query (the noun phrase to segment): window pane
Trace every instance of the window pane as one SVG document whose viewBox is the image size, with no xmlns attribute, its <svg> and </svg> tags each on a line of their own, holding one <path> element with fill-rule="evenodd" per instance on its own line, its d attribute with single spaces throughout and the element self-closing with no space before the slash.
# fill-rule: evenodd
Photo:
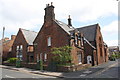
<svg viewBox="0 0 120 80">
<path fill-rule="evenodd" d="M 48 46 L 51 46 L 51 37 L 48 37 Z"/>
<path fill-rule="evenodd" d="M 19 46 L 17 46 L 17 50 L 19 50 Z"/>
<path fill-rule="evenodd" d="M 21 44 L 20 47 L 21 51 L 23 48 L 23 46 Z"/>
<path fill-rule="evenodd" d="M 42 60 L 42 52 L 40 55 L 40 60 Z"/>
<path fill-rule="evenodd" d="M 45 52 L 44 57 L 45 61 L 47 58 L 47 54 Z"/>
</svg>

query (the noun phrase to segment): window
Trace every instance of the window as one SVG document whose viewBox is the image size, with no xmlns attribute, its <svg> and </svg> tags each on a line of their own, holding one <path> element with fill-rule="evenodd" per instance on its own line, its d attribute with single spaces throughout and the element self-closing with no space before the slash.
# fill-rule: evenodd
<svg viewBox="0 0 120 80">
<path fill-rule="evenodd" d="M 16 50 L 19 50 L 19 46 L 18 45 Z"/>
<path fill-rule="evenodd" d="M 44 61 L 48 60 L 47 59 L 47 54 L 45 52 L 44 57 Z"/>
<path fill-rule="evenodd" d="M 48 41 L 47 39 L 48 43 L 48 46 L 51 46 L 51 37 L 48 37 Z"/>
<path fill-rule="evenodd" d="M 39 60 L 39 54 L 37 54 L 37 63 Z"/>
<path fill-rule="evenodd" d="M 20 50 L 24 49 L 23 48 L 22 44 L 21 46 L 20 44 Z"/>
<path fill-rule="evenodd" d="M 42 60 L 42 52 L 40 55 L 40 60 Z"/>
<path fill-rule="evenodd" d="M 78 57 L 78 60 L 79 64 L 82 64 L 82 54 L 79 50 L 77 53 Z"/>
<path fill-rule="evenodd" d="M 75 35 L 75 44 L 78 45 L 78 37 L 79 36 Z"/>
<path fill-rule="evenodd" d="M 79 55 L 78 53 L 78 59 L 80 65 L 82 62 L 82 57 L 81 52 Z"/>
<path fill-rule="evenodd" d="M 20 60 L 22 61 L 23 54 L 22 56 L 23 45 L 18 45 L 16 48 L 16 57 Z"/>
</svg>

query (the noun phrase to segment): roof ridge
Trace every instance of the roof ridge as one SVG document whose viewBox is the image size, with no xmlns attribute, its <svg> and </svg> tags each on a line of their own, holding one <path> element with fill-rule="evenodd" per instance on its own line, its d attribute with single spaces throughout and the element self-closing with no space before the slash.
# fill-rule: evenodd
<svg viewBox="0 0 120 80">
<path fill-rule="evenodd" d="M 21 28 L 19 29 L 23 30 L 32 32 L 39 33 L 31 30 L 29 30 Z"/>
<path fill-rule="evenodd" d="M 70 26 L 66 23 L 59 20 L 55 19 L 56 21 L 61 22 L 65 24 L 69 27 Z M 71 26 L 72 28 L 77 29 L 75 27 Z"/>
<path fill-rule="evenodd" d="M 100 25 L 97 23 L 95 24 L 93 24 L 81 27 L 80 27 L 76 29 L 82 28 L 93 27 L 95 25 Z"/>
</svg>

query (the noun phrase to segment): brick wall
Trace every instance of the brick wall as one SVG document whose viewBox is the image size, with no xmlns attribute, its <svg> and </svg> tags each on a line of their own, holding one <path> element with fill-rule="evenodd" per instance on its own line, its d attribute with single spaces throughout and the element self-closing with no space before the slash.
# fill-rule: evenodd
<svg viewBox="0 0 120 80">
<path fill-rule="evenodd" d="M 22 57 L 23 61 L 27 61 L 27 43 L 21 31 L 22 30 L 19 30 L 15 40 L 12 47 L 12 53 L 13 57 L 16 57 L 16 49 L 18 45 L 23 45 L 23 50 L 22 51 L 23 59 Z"/>
</svg>

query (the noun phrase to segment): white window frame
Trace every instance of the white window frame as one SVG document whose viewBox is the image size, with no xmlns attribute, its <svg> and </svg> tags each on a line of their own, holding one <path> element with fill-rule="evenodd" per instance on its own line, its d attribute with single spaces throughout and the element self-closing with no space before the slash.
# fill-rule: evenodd
<svg viewBox="0 0 120 80">
<path fill-rule="evenodd" d="M 15 50 L 19 50 L 19 46 L 15 47 L 18 49 Z"/>
<path fill-rule="evenodd" d="M 80 54 L 82 53 L 78 54 L 78 58 L 79 64 L 82 64 L 82 54 Z"/>
<path fill-rule="evenodd" d="M 22 61 L 23 56 L 22 52 L 23 48 L 23 45 L 17 45 L 16 48 L 17 48 L 16 51 L 17 49 L 16 53 L 16 57 L 20 59 Z"/>
<path fill-rule="evenodd" d="M 20 50 L 24 49 L 23 48 L 23 45 L 20 45 Z"/>
<path fill-rule="evenodd" d="M 40 60 L 42 60 L 42 53 L 40 53 Z"/>
<path fill-rule="evenodd" d="M 49 37 L 47 38 L 48 46 L 51 46 L 51 37 Z"/>
<path fill-rule="evenodd" d="M 48 60 L 47 59 L 47 53 L 45 53 L 44 56 L 44 61 Z"/>
</svg>

